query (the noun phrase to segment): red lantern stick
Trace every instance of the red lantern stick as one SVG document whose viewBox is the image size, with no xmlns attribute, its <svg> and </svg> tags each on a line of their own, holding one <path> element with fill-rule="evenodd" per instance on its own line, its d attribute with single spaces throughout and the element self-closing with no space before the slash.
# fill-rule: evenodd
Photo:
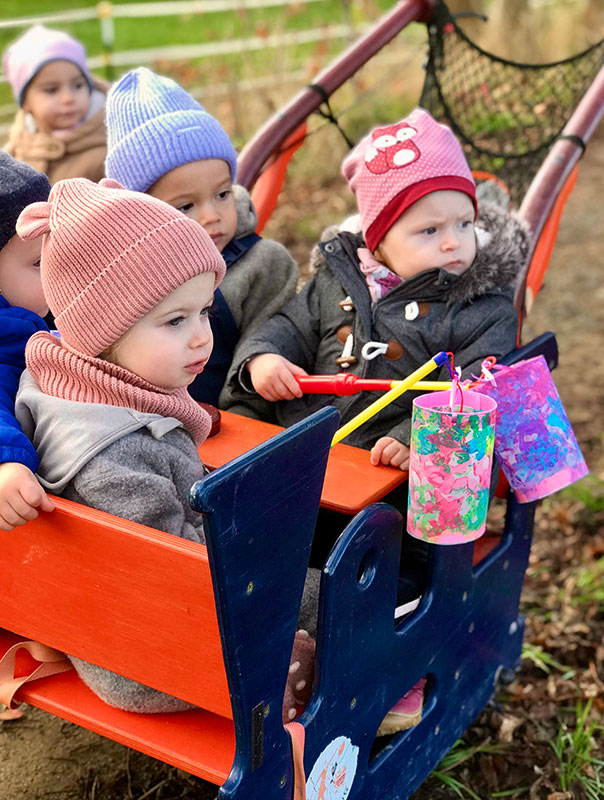
<svg viewBox="0 0 604 800">
<path fill-rule="evenodd" d="M 313 393 L 332 394 L 340 396 L 348 396 L 364 391 L 387 391 L 393 388 L 400 382 L 387 379 L 368 379 L 360 378 L 350 373 L 340 373 L 333 375 L 321 375 L 295 376 L 298 383 L 304 393 Z M 410 389 L 425 390 L 444 390 L 451 387 L 451 382 L 420 381 Z"/>
</svg>

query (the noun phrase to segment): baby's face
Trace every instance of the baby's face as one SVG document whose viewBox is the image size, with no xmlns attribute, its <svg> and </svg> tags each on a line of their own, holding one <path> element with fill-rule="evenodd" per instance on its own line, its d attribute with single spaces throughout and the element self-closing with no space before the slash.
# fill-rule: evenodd
<svg viewBox="0 0 604 800">
<path fill-rule="evenodd" d="M 431 192 L 416 202 L 402 214 L 382 239 L 375 253 L 376 257 L 403 279 L 408 279 L 424 271 L 434 268 L 441 268 L 458 275 L 463 273 L 471 266 L 476 254 L 476 242 L 473 222 L 475 213 L 472 201 L 465 193 L 449 190 Z"/>
<path fill-rule="evenodd" d="M 48 313 L 48 305 L 43 295 L 40 273 L 40 256 L 42 242 L 40 238 L 26 241 L 21 239 L 18 235 L 14 235 L 0 252 L 0 292 L 11 305 L 25 308 L 38 314 L 43 317 Z"/>
<path fill-rule="evenodd" d="M 55 60 L 42 67 L 29 84 L 22 107 L 27 112 L 31 113 L 39 131 L 48 133 L 59 130 L 67 130 L 75 127 L 83 120 L 88 112 L 90 101 L 90 88 L 80 69 L 73 63 L 63 60 Z"/>
<path fill-rule="evenodd" d="M 213 339 L 208 316 L 213 299 L 215 273 L 211 272 L 198 275 L 187 281 L 168 295 L 129 329 L 113 346 L 107 359 L 132 372 L 148 382 L 169 391 L 188 386 L 203 371 L 212 351 Z"/>
<path fill-rule="evenodd" d="M 146 193 L 166 202 L 200 224 L 212 239 L 220 253 L 234 236 L 237 226 L 237 211 L 232 187 L 229 164 L 221 159 L 204 159 L 182 165 L 165 174 L 148 189 Z"/>
</svg>

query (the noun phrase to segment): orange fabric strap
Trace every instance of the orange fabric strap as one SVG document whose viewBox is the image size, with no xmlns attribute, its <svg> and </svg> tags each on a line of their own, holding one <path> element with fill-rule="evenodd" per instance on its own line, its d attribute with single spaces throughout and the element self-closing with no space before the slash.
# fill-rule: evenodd
<svg viewBox="0 0 604 800">
<path fill-rule="evenodd" d="M 306 782 L 304 766 L 305 728 L 301 723 L 295 721 L 285 724 L 285 730 L 290 734 L 292 745 L 292 754 L 294 770 L 294 777 L 293 800 L 306 800 Z"/>
<path fill-rule="evenodd" d="M 0 660 L 0 702 L 10 709 L 16 709 L 21 705 L 21 701 L 14 700 L 14 695 L 21 686 L 27 682 L 67 671 L 72 668 L 72 664 L 64 653 L 49 647 L 33 641 L 20 641 L 9 648 Z M 32 672 L 20 677 L 15 677 L 15 667 L 17 652 L 22 649 L 29 653 L 39 664 Z"/>
</svg>

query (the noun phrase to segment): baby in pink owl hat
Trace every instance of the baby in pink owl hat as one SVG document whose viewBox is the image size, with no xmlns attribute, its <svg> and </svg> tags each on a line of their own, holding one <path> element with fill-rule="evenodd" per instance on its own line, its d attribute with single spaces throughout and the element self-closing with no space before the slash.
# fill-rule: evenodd
<svg viewBox="0 0 604 800">
<path fill-rule="evenodd" d="M 452 351 L 464 378 L 480 373 L 481 363 L 489 354 L 499 359 L 515 348 L 519 320 L 513 304 L 513 285 L 528 256 L 528 234 L 517 216 L 494 204 L 477 205 L 475 182 L 461 146 L 450 128 L 435 121 L 428 112 L 419 107 L 397 123 L 372 129 L 343 162 L 342 172 L 357 201 L 357 229 L 329 228 L 310 257 L 316 271 L 300 293 L 245 341 L 233 370 L 232 387 L 234 399 L 250 414 L 261 415 L 266 400 L 274 402 L 272 421 L 287 426 L 328 404 L 338 408 L 344 424 L 376 400 L 370 391 L 347 396 L 302 393 L 296 379 L 300 375 L 348 372 L 361 378 L 403 379 L 440 351 Z M 368 468 L 382 464 L 408 469 L 413 393 L 409 391 L 347 436 L 344 442 L 369 450 Z M 427 545 L 404 534 L 396 607 L 416 604 L 427 579 Z M 421 719 L 424 685 L 423 678 L 388 713 L 377 733 L 386 734 L 412 726 Z M 405 489 L 387 499 L 406 512 Z M 448 378 L 447 366 L 428 376 L 429 381 Z"/>
<path fill-rule="evenodd" d="M 436 122 L 425 109 L 417 108 L 402 121 L 372 130 L 343 162 L 342 172 L 356 198 L 361 230 L 357 233 L 342 231 L 320 242 L 312 256 L 317 271 L 300 293 L 250 338 L 240 354 L 236 376 L 240 400 L 253 409 L 255 396 L 276 402 L 276 421 L 286 426 L 326 404 L 338 406 L 344 423 L 376 399 L 366 392 L 349 397 L 302 394 L 295 377 L 309 373 L 332 374 L 346 370 L 362 378 L 403 379 L 440 350 L 452 351 L 464 377 L 478 372 L 485 355 L 504 356 L 516 345 L 518 321 L 512 300 L 512 285 L 528 254 L 528 237 L 517 217 L 493 205 L 477 208 L 475 184 L 462 148 L 450 129 Z M 345 442 L 371 450 L 371 463 L 407 468 L 413 393 L 407 393 L 348 436 Z"/>
</svg>

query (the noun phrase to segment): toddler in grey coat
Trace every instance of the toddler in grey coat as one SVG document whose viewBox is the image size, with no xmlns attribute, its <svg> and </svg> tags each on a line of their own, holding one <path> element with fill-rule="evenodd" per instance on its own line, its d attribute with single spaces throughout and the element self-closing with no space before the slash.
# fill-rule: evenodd
<svg viewBox="0 0 604 800">
<path fill-rule="evenodd" d="M 425 110 L 417 109 L 403 121 L 371 131 L 344 161 L 342 170 L 357 198 L 361 230 L 358 234 L 342 231 L 319 244 L 313 258 L 318 270 L 301 292 L 241 346 L 232 373 L 232 390 L 238 401 L 255 410 L 257 402 L 274 401 L 276 421 L 286 426 L 329 403 L 337 406 L 345 423 L 376 399 L 370 392 L 344 397 L 303 394 L 294 378 L 308 373 L 329 374 L 348 371 L 362 378 L 403 379 L 439 351 L 452 351 L 464 378 L 480 373 L 481 362 L 488 354 L 500 358 L 515 348 L 519 320 L 512 301 L 512 287 L 528 255 L 528 234 L 517 217 L 494 205 L 477 206 L 475 185 L 463 151 L 450 129 L 437 123 Z M 347 437 L 345 442 L 371 450 L 371 464 L 388 464 L 406 470 L 408 463 L 413 393 L 409 391 Z M 441 375 L 434 374 L 427 379 L 447 379 L 446 366 Z"/>
<path fill-rule="evenodd" d="M 191 385 L 190 392 L 196 399 L 224 407 L 231 395 L 225 384 L 227 374 L 240 346 L 250 334 L 294 296 L 298 277 L 297 266 L 285 246 L 256 234 L 257 216 L 248 192 L 242 186 L 234 185 L 237 167 L 235 150 L 224 128 L 196 100 L 174 81 L 140 67 L 125 74 L 110 90 L 106 108 L 107 148 L 106 177 L 116 179 L 128 189 L 147 193 L 166 202 L 203 226 L 224 258 L 227 269 L 220 288 L 215 294 L 210 321 L 216 343 L 206 370 Z"/>
<path fill-rule="evenodd" d="M 43 237 L 41 264 L 42 285 L 61 337 L 42 331 L 28 340 L 25 370 L 16 402 L 16 415 L 39 455 L 38 478 L 47 491 L 198 543 L 204 543 L 203 518 L 189 508 L 189 489 L 205 472 L 197 450 L 211 429 L 209 416 L 187 391 L 192 381 L 203 372 L 212 351 L 213 338 L 208 316 L 214 293 L 225 272 L 224 260 L 203 227 L 158 199 L 124 189 L 112 179 L 95 184 L 80 178 L 56 183 L 47 202 L 31 204 L 19 216 L 17 231 L 24 240 Z M 147 712 L 177 711 L 189 707 L 179 700 L 72 657 L 80 677 L 105 701 L 124 710 Z M 301 617 L 301 624 L 313 622 L 317 593 L 312 594 Z M 308 584 L 318 587 L 318 577 L 311 573 Z"/>
<path fill-rule="evenodd" d="M 357 199 L 361 232 L 342 231 L 319 244 L 314 256 L 317 271 L 300 293 L 242 344 L 233 365 L 230 382 L 234 403 L 261 415 L 265 401 L 274 401 L 274 419 L 285 427 L 327 404 L 335 405 L 346 423 L 376 399 L 369 391 L 350 396 L 304 395 L 295 378 L 309 373 L 330 374 L 347 371 L 362 378 L 403 379 L 440 351 L 452 351 L 464 378 L 480 373 L 481 362 L 490 355 L 500 358 L 515 348 L 518 324 L 511 288 L 528 255 L 528 233 L 516 217 L 494 206 L 477 209 L 475 184 L 461 147 L 450 129 L 437 123 L 424 109 L 417 109 L 400 122 L 373 130 L 344 161 L 342 171 Z M 369 463 L 408 469 L 413 392 L 407 392 L 345 438 L 345 442 L 370 450 Z M 426 544 L 404 537 L 397 605 L 416 604 L 428 574 Z M 421 720 L 425 682 L 422 677 L 385 716 L 377 735 L 388 734 L 413 726 Z M 445 368 L 427 379 L 447 379 Z"/>
</svg>

